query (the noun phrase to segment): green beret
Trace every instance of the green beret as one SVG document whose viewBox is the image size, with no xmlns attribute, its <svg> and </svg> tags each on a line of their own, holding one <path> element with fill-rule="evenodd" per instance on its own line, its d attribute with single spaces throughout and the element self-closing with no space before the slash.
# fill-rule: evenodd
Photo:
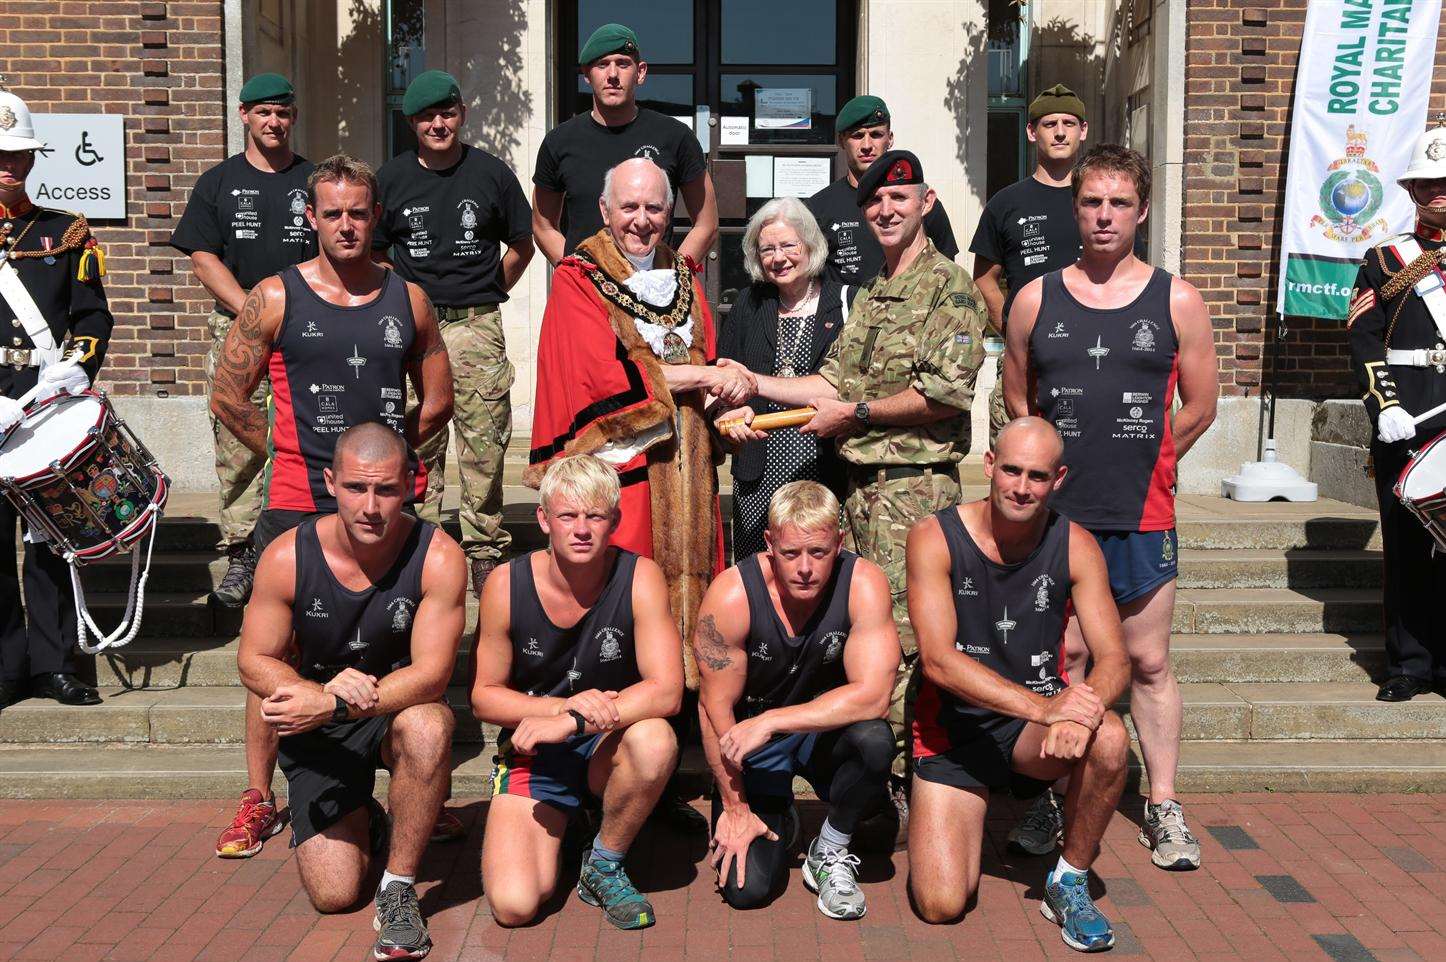
<svg viewBox="0 0 1446 962">
<path fill-rule="evenodd" d="M 1034 123 L 1044 116 L 1060 113 L 1072 115 L 1082 121 L 1086 120 L 1084 103 L 1073 91 L 1060 83 L 1039 94 L 1029 105 L 1029 122 Z"/>
<path fill-rule="evenodd" d="M 880 187 L 919 184 L 924 183 L 922 166 L 916 155 L 907 150 L 892 150 L 885 153 L 872 163 L 859 179 L 856 197 L 857 206 L 864 207 Z"/>
<path fill-rule="evenodd" d="M 640 52 L 637 37 L 631 29 L 623 25 L 615 23 L 607 23 L 597 28 L 591 35 L 583 46 L 579 56 L 579 64 L 585 67 L 604 56 L 616 53 L 622 53 L 640 60 Z"/>
<path fill-rule="evenodd" d="M 448 73 L 440 70 L 428 70 L 417 76 L 408 86 L 403 97 L 402 112 L 405 117 L 411 117 L 430 107 L 461 101 L 460 87 L 454 77 Z"/>
<path fill-rule="evenodd" d="M 886 104 L 880 97 L 864 95 L 849 100 L 839 111 L 836 118 L 835 129 L 838 134 L 846 134 L 859 127 L 890 123 L 890 114 Z"/>
<path fill-rule="evenodd" d="M 289 105 L 295 101 L 295 91 L 290 81 L 277 73 L 264 73 L 253 77 L 244 84 L 239 93 L 239 102 L 243 105 L 266 103 Z"/>
</svg>

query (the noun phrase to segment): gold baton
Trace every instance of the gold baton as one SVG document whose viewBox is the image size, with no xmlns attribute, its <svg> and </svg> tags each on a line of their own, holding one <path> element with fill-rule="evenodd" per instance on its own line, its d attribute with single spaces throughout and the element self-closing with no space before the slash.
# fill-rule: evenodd
<svg viewBox="0 0 1446 962">
<path fill-rule="evenodd" d="M 804 407 L 754 416 L 750 426 L 753 430 L 764 431 L 800 426 L 812 419 L 817 410 L 812 407 Z M 726 430 L 743 423 L 743 418 L 730 418 L 717 422 L 717 427 L 721 430 Z"/>
</svg>

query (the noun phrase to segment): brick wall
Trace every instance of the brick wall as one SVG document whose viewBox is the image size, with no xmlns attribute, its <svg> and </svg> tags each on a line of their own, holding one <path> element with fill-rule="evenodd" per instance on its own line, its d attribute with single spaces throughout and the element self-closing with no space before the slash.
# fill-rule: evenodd
<svg viewBox="0 0 1446 962">
<path fill-rule="evenodd" d="M 1186 123 L 1182 270 L 1200 290 L 1213 317 L 1224 394 L 1255 394 L 1260 390 L 1264 338 L 1274 327 L 1274 310 L 1292 91 L 1308 0 L 1275 0 L 1270 4 L 1238 0 L 1190 0 L 1188 9 L 1185 117 Z M 1354 396 L 1343 322 L 1307 318 L 1287 318 L 1288 338 L 1279 350 L 1277 369 L 1281 396 L 1315 398 Z M 1446 34 L 1439 35 L 1429 117 L 1446 108 Z"/>
<path fill-rule="evenodd" d="M 209 342 L 204 326 L 212 301 L 191 279 L 188 260 L 165 244 L 198 174 L 225 157 L 222 2 L 83 2 L 79 0 L 0 0 L 0 69 L 7 77 L 10 90 L 25 99 L 34 112 L 118 113 L 126 117 L 128 218 L 92 223 L 107 256 L 106 286 L 116 323 L 102 380 L 116 394 L 204 395 L 202 365 Z"/>
</svg>

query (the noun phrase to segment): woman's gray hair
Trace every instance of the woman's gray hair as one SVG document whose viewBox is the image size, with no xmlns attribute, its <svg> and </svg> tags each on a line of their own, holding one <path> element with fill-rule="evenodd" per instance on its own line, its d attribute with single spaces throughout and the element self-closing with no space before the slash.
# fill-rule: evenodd
<svg viewBox="0 0 1446 962">
<path fill-rule="evenodd" d="M 804 275 L 812 279 L 823 272 L 828 252 L 826 242 L 814 216 L 799 199 L 792 197 L 772 199 L 758 210 L 749 221 L 743 239 L 744 265 L 750 278 L 756 283 L 766 282 L 767 276 L 762 266 L 758 251 L 758 241 L 763 228 L 773 223 L 784 223 L 796 232 L 808 255 L 803 268 Z"/>
</svg>

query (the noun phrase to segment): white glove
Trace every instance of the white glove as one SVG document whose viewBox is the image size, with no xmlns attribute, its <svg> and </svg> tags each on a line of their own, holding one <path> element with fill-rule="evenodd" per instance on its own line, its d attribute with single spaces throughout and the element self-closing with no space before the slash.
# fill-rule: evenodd
<svg viewBox="0 0 1446 962">
<path fill-rule="evenodd" d="M 24 415 L 23 409 L 20 403 L 14 399 L 8 397 L 0 396 L 0 431 L 7 431 L 21 421 Z"/>
<path fill-rule="evenodd" d="M 78 393 L 90 388 L 90 378 L 77 361 L 66 360 L 41 368 L 38 381 L 40 389 L 35 400 L 42 401 L 62 393 Z"/>
<path fill-rule="evenodd" d="M 1416 433 L 1416 426 L 1412 415 L 1399 405 L 1394 405 L 1382 410 L 1378 418 L 1378 438 L 1385 443 L 1393 443 L 1413 438 Z"/>
</svg>

